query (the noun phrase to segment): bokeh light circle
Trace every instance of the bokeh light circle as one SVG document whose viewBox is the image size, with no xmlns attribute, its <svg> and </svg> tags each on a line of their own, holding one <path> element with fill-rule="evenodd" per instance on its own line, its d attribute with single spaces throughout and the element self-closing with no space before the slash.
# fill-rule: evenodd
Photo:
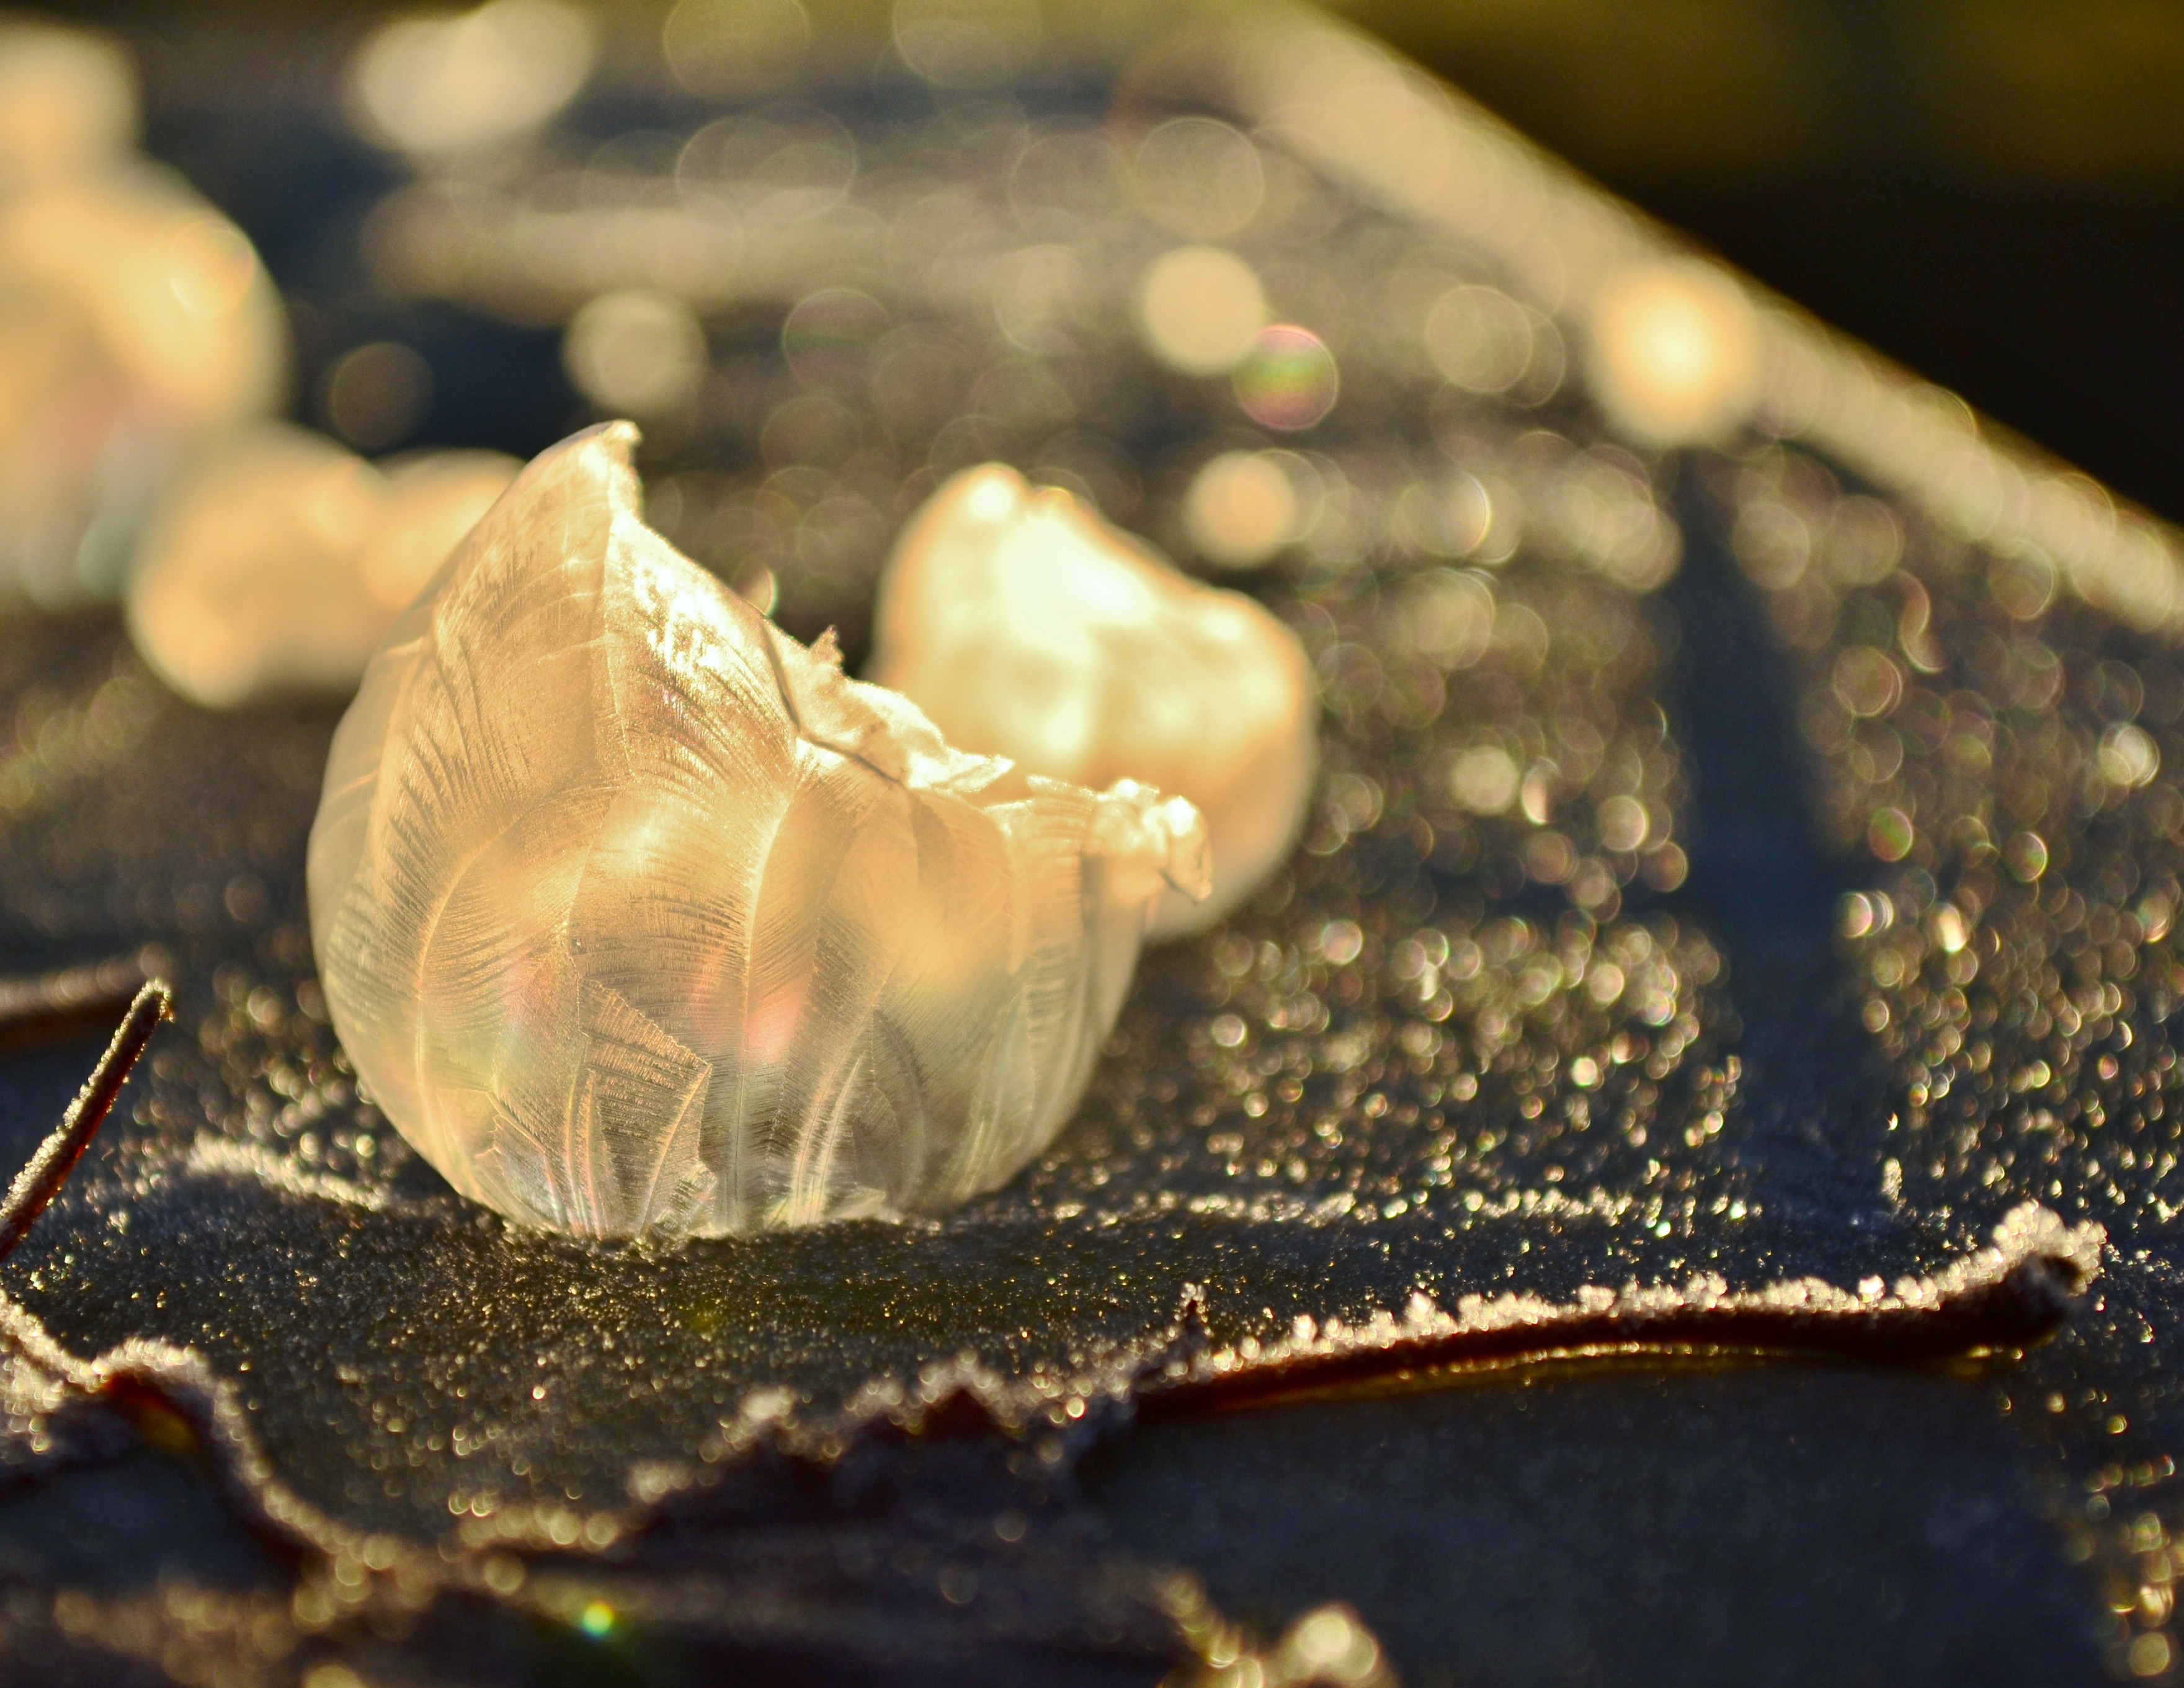
<svg viewBox="0 0 2184 1688">
<path fill-rule="evenodd" d="M 1274 324 L 1259 331 L 1231 376 L 1236 397 L 1246 414 L 1262 426 L 1290 432 L 1309 428 L 1327 416 L 1339 396 L 1339 369 L 1333 354 L 1318 335 L 1296 324 Z"/>
<path fill-rule="evenodd" d="M 805 298 L 789 312 L 783 330 L 783 348 L 792 373 L 805 386 L 839 393 L 860 388 L 868 377 L 875 349 L 892 325 L 888 310 L 871 296 L 854 289 L 837 287 L 821 290 Z"/>
</svg>

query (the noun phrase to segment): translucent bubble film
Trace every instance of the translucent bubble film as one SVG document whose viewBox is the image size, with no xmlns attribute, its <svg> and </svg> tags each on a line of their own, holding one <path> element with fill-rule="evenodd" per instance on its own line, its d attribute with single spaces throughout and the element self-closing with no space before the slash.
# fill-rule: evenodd
<svg viewBox="0 0 2184 1688">
<path fill-rule="evenodd" d="M 1277 8 L 704 0 L 609 14 L 566 0 L 499 0 L 468 12 L 135 35 L 149 145 L 185 174 L 144 215 L 205 317 L 187 370 L 241 426 L 272 401 L 208 352 L 278 288 L 295 337 L 291 417 L 394 482 L 393 452 L 493 449 L 532 465 L 470 539 L 393 631 L 356 700 L 268 692 L 209 709 L 167 682 L 112 608 L 15 609 L 0 627 L 0 1122 L 30 1166 L 148 973 L 176 989 L 109 1121 L 42 1212 L 0 1205 L 1 1677 L 265 1684 L 796 1681 L 954 1684 L 2163 1683 L 2184 1672 L 2183 1278 L 2184 549 L 2176 531 L 1643 218 L 1346 25 Z M 984 464 L 1051 488 L 1276 625 L 1309 664 L 1318 760 L 1292 842 L 1212 925 L 1131 957 L 1184 829 L 1163 797 L 1043 785 L 865 688 L 887 558 L 935 493 Z M 149 399 L 98 337 L 136 260 L 23 281 L 58 324 L 0 446 L 63 440 L 60 469 L 6 454 L 0 489 L 58 537 L 36 563 L 80 585 L 84 476 L 157 506 L 109 423 Z M 70 159 L 126 144 L 125 101 L 52 141 Z M 54 436 L 37 420 L 94 387 L 93 426 Z"/>
<path fill-rule="evenodd" d="M 1123 781 L 1101 795 L 954 751 L 905 699 L 844 677 L 830 645 L 808 652 L 642 525 L 628 455 L 636 431 L 622 423 L 580 435 L 535 459 L 388 637 L 333 744 L 309 857 L 313 933 L 335 1028 L 381 1106 L 454 1187 L 518 1221 L 590 1236 L 708 1234 L 946 1205 L 1005 1180 L 1049 1141 L 1074 1106 L 1128 984 L 1150 903 L 1173 881 L 1203 896 L 1204 825 L 1190 806 Z"/>
</svg>

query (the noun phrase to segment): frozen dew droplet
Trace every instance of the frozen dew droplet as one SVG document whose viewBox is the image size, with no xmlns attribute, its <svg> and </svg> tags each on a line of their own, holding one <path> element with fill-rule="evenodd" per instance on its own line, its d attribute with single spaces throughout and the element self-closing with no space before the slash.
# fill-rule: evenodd
<svg viewBox="0 0 2184 1688">
<path fill-rule="evenodd" d="M 534 460 L 387 638 L 335 739 L 308 862 L 313 938 L 332 1020 L 365 1084 L 404 1137 L 460 1191 L 519 1222 L 591 1236 L 708 1234 L 941 1207 L 1004 1181 L 1050 1141 L 1073 1109 L 1127 989 L 1150 903 L 1172 886 L 1205 890 L 1205 827 L 1189 803 L 1125 779 L 1099 794 L 954 749 L 911 702 L 844 676 L 830 636 L 807 649 L 643 524 L 627 422 L 579 433 Z"/>
<path fill-rule="evenodd" d="M 1167 895 L 1153 915 L 1155 936 L 1202 929 L 1237 905 L 1285 858 L 1294 843 L 1318 765 L 1316 684 L 1297 637 L 1252 599 L 1193 582 L 1060 489 L 1033 489 L 1011 468 L 990 464 L 958 475 L 941 487 L 905 529 L 882 580 L 872 675 L 914 700 L 955 744 L 1012 759 L 1030 772 L 1096 786 L 1131 777 L 1185 796 L 1204 814 L 1212 840 L 1213 890 L 1203 903 Z"/>
</svg>

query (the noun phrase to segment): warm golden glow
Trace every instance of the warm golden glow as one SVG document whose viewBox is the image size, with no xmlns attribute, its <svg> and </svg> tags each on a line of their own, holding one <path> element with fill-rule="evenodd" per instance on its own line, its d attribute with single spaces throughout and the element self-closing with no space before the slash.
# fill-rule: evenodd
<svg viewBox="0 0 2184 1688">
<path fill-rule="evenodd" d="M 450 453 L 422 457 L 387 475 L 329 441 L 281 424 L 242 432 L 177 484 L 145 536 L 127 593 L 130 632 L 148 663 L 177 691 L 207 707 L 229 708 L 286 690 L 345 691 L 354 686 L 388 627 L 515 475 L 517 464 L 494 453 Z"/>
<path fill-rule="evenodd" d="M 1614 419 L 1646 442 L 1663 445 L 1708 443 L 1723 438 L 1745 422 L 1758 398 L 1765 373 L 1758 315 L 1741 285 L 1719 267 L 1694 259 L 1635 265 L 1607 278 L 1593 295 L 1590 313 L 1590 373 L 1596 397 Z"/>
<path fill-rule="evenodd" d="M 1231 451 L 1215 457 L 1197 471 L 1186 494 L 1184 510 L 1186 530 L 1199 556 L 1224 567 L 1251 568 L 1270 560 L 1296 536 L 1301 513 L 1295 487 L 1279 454 L 1267 452 Z"/>
<path fill-rule="evenodd" d="M 685 409 L 696 396 L 705 373 L 707 348 L 704 329 L 688 305 L 669 295 L 649 290 L 627 290 L 604 295 L 587 304 L 571 320 L 564 343 L 564 362 L 577 387 L 601 409 L 647 417 L 666 416 Z"/>
<path fill-rule="evenodd" d="M 427 155 L 456 153 L 518 136 L 547 122 L 574 97 L 591 74 L 597 47 L 590 14 L 562 0 L 493 0 L 460 15 L 400 18 L 380 25 L 361 45 L 349 67 L 350 95 L 356 113 L 369 134 L 405 152 Z"/>
<path fill-rule="evenodd" d="M 881 582 L 872 673 L 915 701 L 956 744 L 1012 760 L 1031 772 L 1096 786 L 1126 777 L 1183 794 L 1205 815 L 1212 843 L 1213 895 L 1200 905 L 1170 894 L 1155 912 L 1155 936 L 1201 929 L 1234 907 L 1280 865 L 1294 841 L 1317 766 L 1318 696 L 1312 675 L 1295 635 L 1251 599 L 1193 582 L 1062 491 L 1031 488 L 1012 469 L 989 464 L 947 482 L 905 529 Z"/>
<path fill-rule="evenodd" d="M 1228 370 L 1251 349 L 1254 338 L 1268 320 L 1268 304 L 1257 274 L 1243 259 L 1218 247 L 1190 246 L 1172 249 L 1153 262 L 1139 280 L 1136 317 L 1146 348 L 1162 363 L 1186 374 L 1212 375 Z"/>
<path fill-rule="evenodd" d="M 224 432 L 274 407 L 286 380 L 287 344 L 282 308 L 246 238 L 163 172 L 120 165 L 40 181 L 0 198 L 0 581 L 46 603 L 112 593 L 138 518 L 176 463 Z"/>
<path fill-rule="evenodd" d="M 0 192 L 106 169 L 123 161 L 133 145 L 138 127 L 134 68 L 119 46 L 90 31 L 26 21 L 0 21 Z"/>
</svg>

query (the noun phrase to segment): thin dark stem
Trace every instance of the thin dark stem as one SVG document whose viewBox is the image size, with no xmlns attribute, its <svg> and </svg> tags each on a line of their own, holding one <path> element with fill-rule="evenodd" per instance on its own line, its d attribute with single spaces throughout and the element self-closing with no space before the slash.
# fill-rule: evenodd
<svg viewBox="0 0 2184 1688">
<path fill-rule="evenodd" d="M 10 1253 L 61 1188 L 111 1109 L 136 1062 L 159 1023 L 170 1014 L 172 995 L 166 983 L 154 980 L 139 988 L 109 1045 L 60 1123 L 14 1181 L 0 1205 L 0 1260 Z"/>
<path fill-rule="evenodd" d="M 1321 1334 L 1279 1345 L 1242 1363 L 1204 1357 L 1150 1378 L 1139 1387 L 1139 1416 L 1152 1418 L 1250 1405 L 1304 1391 L 1362 1383 L 1394 1373 L 1558 1355 L 1701 1348 L 1827 1356 L 1880 1362 L 1928 1362 L 1975 1351 L 2026 1348 L 2063 1324 L 2086 1281 L 2082 1262 L 2057 1253 L 2032 1251 L 1971 1264 L 1930 1284 L 1930 1294 L 1885 1295 L 1866 1304 L 1836 1293 L 1797 1299 L 1770 1291 L 1704 1297 L 1658 1293 L 1589 1306 L 1534 1302 L 1473 1318 L 1436 1316 L 1410 1327 Z"/>
<path fill-rule="evenodd" d="M 110 1024 L 114 1017 L 125 1011 L 153 973 L 146 956 L 132 955 L 27 978 L 0 979 L 0 1048 L 46 1043 Z"/>
</svg>

